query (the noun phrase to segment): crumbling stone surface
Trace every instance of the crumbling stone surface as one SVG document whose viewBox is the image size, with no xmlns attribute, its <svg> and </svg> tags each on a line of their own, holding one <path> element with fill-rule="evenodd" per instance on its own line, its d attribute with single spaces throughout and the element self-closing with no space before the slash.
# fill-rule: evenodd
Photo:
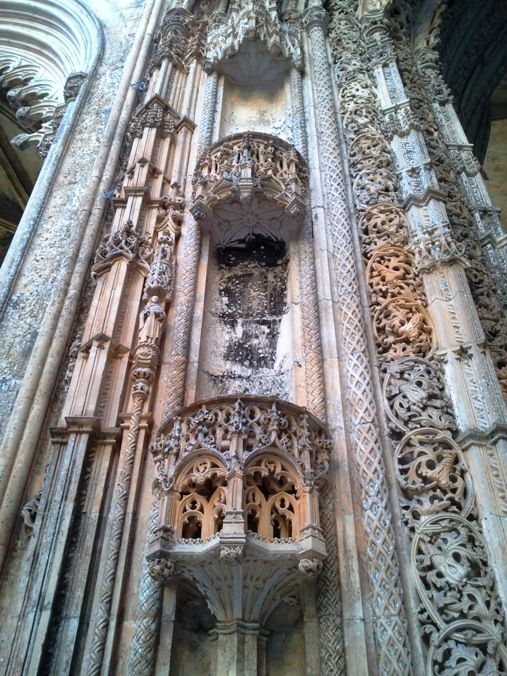
<svg viewBox="0 0 507 676">
<path fill-rule="evenodd" d="M 281 355 L 283 348 L 280 344 L 282 333 L 282 322 L 289 310 L 287 295 L 288 270 L 289 262 L 284 242 L 257 234 L 245 240 L 237 241 L 216 250 L 217 268 L 213 283 L 217 290 L 213 299 L 211 324 L 214 332 L 220 332 L 221 340 L 215 342 L 212 335 L 206 338 L 213 341 L 212 351 L 216 357 L 211 368 L 207 372 L 208 378 L 216 394 L 227 394 L 233 392 L 245 392 L 286 397 L 288 372 L 286 361 Z"/>
</svg>

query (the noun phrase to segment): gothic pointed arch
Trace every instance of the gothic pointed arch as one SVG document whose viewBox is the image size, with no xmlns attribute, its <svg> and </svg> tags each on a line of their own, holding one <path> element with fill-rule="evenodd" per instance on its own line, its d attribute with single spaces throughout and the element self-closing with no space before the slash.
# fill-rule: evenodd
<svg viewBox="0 0 507 676">
<path fill-rule="evenodd" d="M 2 206 L 2 217 L 0 221 L 0 259 L 1 263 L 28 202 L 29 197 L 69 104 L 76 99 L 82 84 L 93 70 L 101 48 L 101 29 L 92 13 L 77 0 L 48 1 L 43 3 L 32 3 L 25 0 L 12 0 L 0 4 L 0 147 L 3 169 L 0 175 L 0 202 Z M 69 120 L 66 126 L 69 131 L 71 125 Z"/>
</svg>

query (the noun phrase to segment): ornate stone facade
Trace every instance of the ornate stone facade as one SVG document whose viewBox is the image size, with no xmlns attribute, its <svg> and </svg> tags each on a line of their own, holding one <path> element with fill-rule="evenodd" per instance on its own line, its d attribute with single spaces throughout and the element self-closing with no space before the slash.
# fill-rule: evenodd
<svg viewBox="0 0 507 676">
<path fill-rule="evenodd" d="M 106 40 L 87 4 L 64 0 L 48 28 L 42 8 L 33 21 L 31 42 L 20 38 L 21 0 L 12 11 L 13 38 L 0 43 L 0 89 L 25 133 L 13 141 L 18 149 L 35 144 L 47 159 L 5 264 L 1 322 L 13 374 L 0 382 L 7 411 L 0 457 L 1 674 L 231 674 L 254 676 L 269 674 L 499 674 L 507 672 L 507 445 L 505 283 L 505 234 L 457 116 L 440 67 L 439 38 L 456 9 L 416 0 L 307 0 L 140 0 L 122 15 L 130 32 L 119 37 L 116 25 L 122 2 L 100 15 Z M 60 48 L 40 56 L 40 30 Z"/>
</svg>

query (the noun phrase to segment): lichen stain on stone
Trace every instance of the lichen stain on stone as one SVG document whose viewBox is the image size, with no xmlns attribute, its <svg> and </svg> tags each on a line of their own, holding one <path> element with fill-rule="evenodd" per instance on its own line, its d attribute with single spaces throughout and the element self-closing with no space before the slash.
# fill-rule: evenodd
<svg viewBox="0 0 507 676">
<path fill-rule="evenodd" d="M 286 371 L 280 363 L 278 345 L 283 316 L 288 312 L 287 298 L 288 258 L 284 242 L 256 234 L 248 239 L 233 242 L 216 250 L 218 269 L 217 278 L 218 302 L 212 313 L 217 319 L 222 332 L 223 357 L 226 367 L 222 373 L 207 373 L 219 393 L 235 391 L 282 395 L 286 389 Z"/>
</svg>

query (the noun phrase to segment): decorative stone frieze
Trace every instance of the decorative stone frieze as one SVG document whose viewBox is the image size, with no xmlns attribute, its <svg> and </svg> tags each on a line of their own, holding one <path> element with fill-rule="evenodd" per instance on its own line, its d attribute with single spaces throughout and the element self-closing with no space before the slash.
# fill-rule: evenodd
<svg viewBox="0 0 507 676">
<path fill-rule="evenodd" d="M 327 14 L 318 0 L 311 3 L 304 18 L 311 45 L 311 70 L 314 86 L 319 149 L 321 153 L 327 211 L 326 216 L 330 246 L 337 286 L 338 314 L 340 325 L 340 348 L 344 365 L 348 400 L 351 404 L 348 413 L 363 510 L 362 516 L 365 533 L 365 547 L 372 600 L 371 612 L 375 623 L 375 637 L 379 672 L 404 674 L 408 672 L 410 662 L 407 633 L 399 581 L 399 572 L 387 495 L 381 442 L 379 437 L 372 383 L 368 363 L 366 338 L 362 324 L 362 311 L 355 264 L 355 256 L 341 158 L 340 131 L 337 124 L 334 94 L 331 79 L 326 40 Z M 357 171 L 353 176 L 354 183 L 361 195 L 361 202 L 366 204 L 380 193 L 390 195 L 396 190 L 393 181 L 385 173 L 384 165 L 378 168 L 380 187 L 375 183 L 376 166 L 374 156 L 370 156 L 370 173 L 366 174 L 360 167 L 365 166 L 356 161 Z M 360 82 L 351 84 L 347 74 L 349 69 L 345 66 L 338 71 L 343 74 L 347 100 L 354 105 L 366 103 L 369 95 Z M 331 25 L 331 41 L 336 36 L 344 37 L 338 17 L 338 26 Z M 357 155 L 360 148 L 371 148 L 371 137 L 365 137 L 356 145 Z M 339 10 L 350 10 L 346 3 L 335 3 Z M 350 44 L 344 45 L 342 55 L 350 55 Z"/>
<path fill-rule="evenodd" d="M 324 476 L 328 468 L 330 443 L 321 424 L 309 413 L 293 405 L 266 398 L 257 398 L 244 396 L 239 399 L 232 397 L 220 398 L 209 404 L 194 404 L 163 427 L 151 448 L 156 468 L 156 480 L 162 489 L 170 488 L 170 479 L 177 464 L 183 462 L 187 455 L 197 451 L 218 453 L 223 459 L 228 470 L 246 461 L 251 454 L 266 449 L 277 449 L 290 457 L 298 466 L 305 481 L 311 484 L 319 477 Z"/>
</svg>

